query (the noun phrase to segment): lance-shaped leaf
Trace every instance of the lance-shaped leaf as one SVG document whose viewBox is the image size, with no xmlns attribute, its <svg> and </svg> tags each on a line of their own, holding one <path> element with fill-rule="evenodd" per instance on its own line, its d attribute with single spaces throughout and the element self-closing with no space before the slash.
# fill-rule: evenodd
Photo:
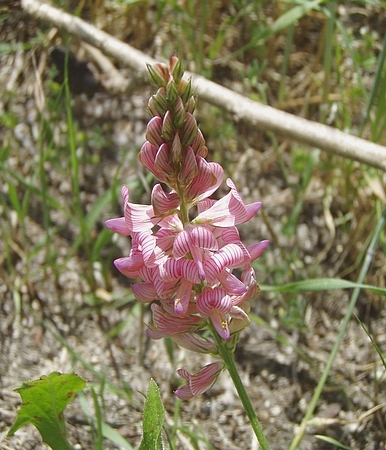
<svg viewBox="0 0 386 450">
<path fill-rule="evenodd" d="M 139 450 L 163 450 L 162 436 L 161 433 L 165 418 L 165 414 L 158 386 L 151 378 L 148 390 L 143 416 L 143 435 Z"/>
<path fill-rule="evenodd" d="M 54 372 L 47 376 L 42 376 L 40 379 L 25 383 L 19 388 L 14 390 L 20 394 L 22 401 L 22 405 L 18 411 L 18 415 L 13 425 L 9 431 L 7 436 L 12 436 L 18 429 L 30 423 L 34 425 L 40 433 L 44 442 L 50 446 L 55 450 L 71 450 L 71 447 L 67 440 L 65 423 L 63 413 L 68 404 L 74 399 L 76 393 L 84 388 L 86 384 L 86 380 L 73 373 L 69 374 L 62 374 L 58 372 Z"/>
</svg>

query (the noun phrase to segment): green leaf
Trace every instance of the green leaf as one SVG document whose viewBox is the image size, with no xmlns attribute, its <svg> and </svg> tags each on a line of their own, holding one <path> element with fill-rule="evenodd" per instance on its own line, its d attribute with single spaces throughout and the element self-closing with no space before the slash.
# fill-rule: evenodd
<svg viewBox="0 0 386 450">
<path fill-rule="evenodd" d="M 350 447 L 346 446 L 342 444 L 338 441 L 330 437 L 322 435 L 315 435 L 315 437 L 319 439 L 329 443 L 339 448 L 346 450 L 354 450 Z"/>
<path fill-rule="evenodd" d="M 357 283 L 342 279 L 330 278 L 321 278 L 317 279 L 312 279 L 295 282 L 279 286 L 260 285 L 262 291 L 269 292 L 302 292 L 311 291 L 315 292 L 329 290 L 339 289 L 358 288 L 370 290 L 381 295 L 386 296 L 386 289 L 364 284 Z"/>
<path fill-rule="evenodd" d="M 50 446 L 55 450 L 71 450 L 71 447 L 66 438 L 66 430 L 63 413 L 66 407 L 74 398 L 76 393 L 84 388 L 86 384 L 85 380 L 75 374 L 62 374 L 58 372 L 54 372 L 47 376 L 42 376 L 40 379 L 25 383 L 19 388 L 15 389 L 21 397 L 22 401 L 22 405 L 19 410 L 17 418 L 6 436 L 12 436 L 18 429 L 30 423 L 34 425 L 40 433 L 44 442 Z"/>
<path fill-rule="evenodd" d="M 152 378 L 151 378 L 147 394 L 143 416 L 143 435 L 139 450 L 163 450 L 162 436 L 161 434 L 165 416 L 164 410 L 158 386 Z"/>
<path fill-rule="evenodd" d="M 311 10 L 317 7 L 323 0 L 315 0 L 313 1 L 307 1 L 301 4 L 296 6 L 289 10 L 277 19 L 270 27 L 270 34 L 274 34 L 279 32 L 283 30 L 288 27 L 307 14 Z"/>
</svg>

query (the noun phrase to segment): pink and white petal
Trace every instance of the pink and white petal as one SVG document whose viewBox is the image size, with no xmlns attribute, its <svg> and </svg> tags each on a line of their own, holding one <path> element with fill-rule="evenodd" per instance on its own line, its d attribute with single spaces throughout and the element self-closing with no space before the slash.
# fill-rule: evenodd
<svg viewBox="0 0 386 450">
<path fill-rule="evenodd" d="M 157 242 L 155 236 L 146 232 L 138 233 L 138 243 L 140 247 L 145 265 L 149 267 L 153 267 L 158 256 L 159 252 L 156 252 L 157 246 Z"/>
<path fill-rule="evenodd" d="M 217 279 L 221 282 L 221 284 L 229 294 L 234 295 L 240 295 L 244 294 L 247 290 L 247 288 L 244 283 L 237 278 L 237 277 L 225 270 L 223 270 L 217 275 Z"/>
<path fill-rule="evenodd" d="M 190 281 L 191 283 L 196 284 L 200 284 L 202 280 L 200 277 L 199 270 L 198 272 L 198 267 L 195 261 L 188 259 L 182 259 L 178 261 L 181 263 L 181 277 L 186 279 Z"/>
<path fill-rule="evenodd" d="M 174 257 L 178 259 L 183 257 L 190 251 L 191 245 L 191 238 L 189 233 L 187 229 L 185 229 L 178 233 L 174 242 L 173 247 L 173 251 Z"/>
<path fill-rule="evenodd" d="M 124 214 L 127 226 L 131 231 L 136 232 L 141 232 L 145 230 L 149 230 L 160 220 L 154 217 L 153 206 L 149 205 L 134 204 L 126 201 L 124 209 Z"/>
<path fill-rule="evenodd" d="M 193 179 L 191 184 L 186 191 L 185 196 L 189 199 L 194 203 L 196 203 L 201 200 L 210 196 L 218 187 L 221 183 L 221 181 L 217 175 L 218 172 L 224 173 L 222 168 L 220 165 L 221 171 L 218 167 L 217 163 L 209 163 L 201 157 L 196 157 L 197 164 L 198 168 L 198 172 L 197 176 Z"/>
<path fill-rule="evenodd" d="M 164 281 L 170 281 L 179 279 L 181 276 L 182 264 L 184 260 L 183 259 L 177 260 L 173 258 L 170 257 L 166 259 L 166 261 L 159 267 L 160 271 L 160 278 Z"/>
<path fill-rule="evenodd" d="M 226 316 L 222 312 L 217 309 L 212 309 L 210 314 L 209 317 L 211 320 L 213 325 L 218 333 L 224 340 L 228 340 L 230 337 L 230 333 L 228 324 Z"/>
<path fill-rule="evenodd" d="M 195 203 L 200 202 L 205 199 L 212 195 L 220 186 L 223 180 L 224 170 L 220 164 L 214 162 L 210 162 L 206 164 L 208 164 L 210 169 L 216 180 L 214 184 L 206 189 L 205 192 L 201 193 L 198 197 L 195 198 Z"/>
<path fill-rule="evenodd" d="M 198 214 L 199 214 L 204 211 L 205 211 L 211 207 L 216 203 L 216 200 L 212 199 L 205 198 L 205 199 L 198 202 L 197 204 L 197 208 Z"/>
<path fill-rule="evenodd" d="M 178 334 L 171 337 L 172 340 L 178 345 L 189 350 L 194 351 L 200 353 L 213 353 L 211 354 L 217 353 L 217 346 L 212 342 L 206 339 L 204 339 L 197 335 L 192 333 L 186 333 L 184 334 Z M 183 368 L 179 370 L 184 370 Z M 182 375 L 180 375 L 183 379 Z M 187 371 L 184 372 L 188 373 Z"/>
<path fill-rule="evenodd" d="M 204 317 L 210 316 L 212 310 L 217 310 L 224 314 L 228 313 L 228 312 L 232 306 L 232 302 L 230 297 L 225 289 L 218 287 L 214 288 L 207 288 L 198 296 L 197 301 L 197 309 L 200 314 Z"/>
<path fill-rule="evenodd" d="M 139 275 L 139 271 L 143 264 L 143 260 L 141 256 L 138 255 L 134 257 L 125 257 L 114 260 L 114 264 L 117 269 L 124 275 L 129 278 L 137 278 Z"/>
<path fill-rule="evenodd" d="M 151 200 L 155 216 L 162 215 L 169 213 L 173 210 L 177 209 L 180 203 L 179 195 L 174 191 L 166 193 L 159 183 L 154 186 L 152 191 Z"/>
<path fill-rule="evenodd" d="M 244 263 L 244 254 L 242 250 L 238 245 L 232 244 L 228 244 L 212 255 L 205 262 L 204 269 L 209 281 L 210 280 L 213 281 L 217 276 L 217 274 L 225 268 L 230 267 L 238 267 Z"/>
<path fill-rule="evenodd" d="M 158 147 L 163 143 L 162 135 L 162 131 L 163 121 L 161 117 L 157 116 L 155 116 L 148 122 L 146 130 L 146 139 L 152 144 Z"/>
<path fill-rule="evenodd" d="M 182 378 L 186 380 L 189 380 L 191 375 L 186 369 L 180 368 L 176 370 L 176 373 Z"/>
<path fill-rule="evenodd" d="M 124 217 L 120 217 L 122 218 L 116 218 L 110 219 L 105 221 L 105 225 L 113 231 L 121 235 L 127 236 L 131 234 L 131 230 L 129 229 L 127 225 Z"/>
<path fill-rule="evenodd" d="M 247 249 L 250 255 L 252 261 L 258 258 L 265 250 L 268 246 L 269 244 L 269 240 L 264 240 L 259 242 L 252 244 L 247 247 Z"/>
<path fill-rule="evenodd" d="M 150 170 L 154 173 L 155 172 L 154 163 L 155 159 L 158 149 L 158 147 L 154 145 L 147 141 L 143 144 L 143 145 L 138 155 L 138 158 L 141 163 Z"/>
<path fill-rule="evenodd" d="M 194 396 L 188 383 L 185 385 L 179 388 L 174 392 L 175 396 L 181 400 L 189 400 L 193 398 Z"/>
<path fill-rule="evenodd" d="M 158 224 L 159 226 L 163 228 L 167 228 L 174 232 L 181 232 L 184 228 L 182 223 L 178 215 L 176 214 L 172 214 L 162 219 Z"/>
<path fill-rule="evenodd" d="M 160 147 L 157 153 L 155 160 L 154 166 L 157 172 L 164 174 L 165 179 L 172 176 L 173 169 L 171 165 L 171 152 L 168 143 L 163 143 Z"/>
<path fill-rule="evenodd" d="M 208 250 L 212 250 L 214 251 L 218 249 L 217 241 L 212 232 L 207 228 L 203 226 L 196 226 L 189 229 L 190 235 L 192 240 L 192 244 L 197 247 Z"/>
<path fill-rule="evenodd" d="M 149 282 L 145 282 L 147 283 L 137 283 L 132 286 L 132 290 L 136 298 L 141 302 L 145 303 L 149 303 L 155 300 L 157 296 L 157 294 L 153 284 Z"/>
<path fill-rule="evenodd" d="M 157 329 L 167 332 L 169 336 L 180 333 L 185 333 L 190 332 L 201 322 L 201 318 L 196 316 L 196 317 L 187 316 L 184 318 L 179 317 L 170 315 L 164 312 L 161 307 L 154 302 L 151 306 L 153 322 Z"/>
<path fill-rule="evenodd" d="M 183 318 L 187 314 L 189 305 L 192 295 L 192 283 L 186 280 L 182 280 L 175 297 L 174 302 L 175 303 L 174 308 L 175 314 Z"/>
<path fill-rule="evenodd" d="M 185 400 L 191 399 L 193 396 L 197 396 L 202 394 L 211 388 L 224 368 L 224 364 L 221 362 L 216 362 L 207 365 L 202 368 L 198 373 L 192 375 L 184 369 L 178 369 L 177 373 L 182 379 L 188 380 L 188 384 L 182 387 L 175 391 L 175 395 L 179 398 Z"/>
<path fill-rule="evenodd" d="M 213 386 L 224 367 L 223 363 L 216 362 L 207 365 L 202 368 L 197 374 L 191 375 L 189 384 L 192 394 L 195 396 L 201 395 Z"/>
<path fill-rule="evenodd" d="M 178 176 L 179 179 L 185 186 L 189 184 L 192 179 L 197 176 L 198 168 L 196 159 L 196 155 L 194 153 L 193 149 L 189 145 L 184 151 L 182 165 L 182 169 Z"/>
</svg>

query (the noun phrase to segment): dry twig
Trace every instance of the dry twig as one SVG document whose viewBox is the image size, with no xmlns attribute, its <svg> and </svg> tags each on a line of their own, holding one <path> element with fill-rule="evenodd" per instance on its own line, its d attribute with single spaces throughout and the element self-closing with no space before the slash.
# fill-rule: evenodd
<svg viewBox="0 0 386 450">
<path fill-rule="evenodd" d="M 298 141 L 334 154 L 386 171 L 386 147 L 368 141 L 348 134 L 328 126 L 307 120 L 256 102 L 195 74 L 186 73 L 187 77 L 190 76 L 200 98 L 230 113 L 237 120 L 242 120 L 259 129 L 275 132 Z M 132 69 L 139 78 L 147 77 L 146 64 L 151 64 L 155 62 L 152 58 L 78 18 L 37 0 L 22 0 L 21 3 L 26 12 L 38 19 L 53 25 L 100 49 L 103 53 L 118 60 Z"/>
</svg>

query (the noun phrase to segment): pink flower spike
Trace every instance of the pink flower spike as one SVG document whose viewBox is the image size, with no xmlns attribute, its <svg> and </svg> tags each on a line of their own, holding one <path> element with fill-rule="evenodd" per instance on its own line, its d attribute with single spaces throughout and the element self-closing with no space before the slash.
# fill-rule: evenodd
<svg viewBox="0 0 386 450">
<path fill-rule="evenodd" d="M 194 396 L 198 396 L 204 393 L 213 386 L 225 366 L 222 362 L 214 362 L 203 367 L 199 372 L 195 374 L 191 374 L 184 369 L 178 369 L 177 374 L 182 378 L 188 381 L 188 384 L 182 387 L 175 391 L 175 395 L 179 398 L 183 400 L 188 400 L 194 397 Z"/>
<path fill-rule="evenodd" d="M 209 288 L 203 291 L 197 298 L 197 310 L 202 317 L 209 317 L 218 333 L 224 340 L 228 340 L 230 336 L 226 315 L 232 309 L 232 301 L 226 290 L 220 287 L 212 288 L 214 289 Z"/>
</svg>

